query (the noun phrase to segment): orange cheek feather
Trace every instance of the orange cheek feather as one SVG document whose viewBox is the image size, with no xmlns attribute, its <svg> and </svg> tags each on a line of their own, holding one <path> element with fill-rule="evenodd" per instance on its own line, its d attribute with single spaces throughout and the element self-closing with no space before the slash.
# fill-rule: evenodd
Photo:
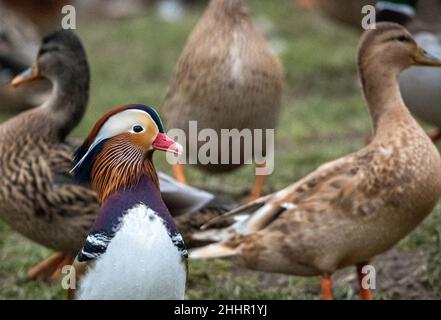
<svg viewBox="0 0 441 320">
<path fill-rule="evenodd" d="M 124 134 L 128 136 L 126 137 L 127 141 L 143 151 L 146 151 L 150 149 L 153 141 L 156 136 L 156 132 L 152 132 L 147 131 L 140 133 L 130 133 Z"/>
</svg>

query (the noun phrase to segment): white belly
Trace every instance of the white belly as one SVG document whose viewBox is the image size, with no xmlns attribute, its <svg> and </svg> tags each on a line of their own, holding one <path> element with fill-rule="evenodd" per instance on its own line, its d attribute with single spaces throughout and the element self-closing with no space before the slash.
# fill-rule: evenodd
<svg viewBox="0 0 441 320">
<path fill-rule="evenodd" d="M 184 299 L 186 276 L 186 268 L 178 248 L 174 245 L 162 220 L 154 212 L 143 205 L 139 205 L 128 212 L 124 217 L 120 229 L 109 244 L 105 253 L 98 258 L 94 267 L 89 270 L 79 283 L 78 299 Z"/>
</svg>

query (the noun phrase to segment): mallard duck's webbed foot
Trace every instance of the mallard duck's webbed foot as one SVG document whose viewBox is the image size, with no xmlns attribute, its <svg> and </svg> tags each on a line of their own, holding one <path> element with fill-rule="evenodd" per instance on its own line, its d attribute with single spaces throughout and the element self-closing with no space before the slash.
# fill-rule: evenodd
<svg viewBox="0 0 441 320">
<path fill-rule="evenodd" d="M 176 180 L 181 183 L 186 185 L 187 184 L 185 176 L 184 167 L 182 164 L 178 163 L 177 163 L 173 165 L 173 174 Z"/>
<path fill-rule="evenodd" d="M 32 268 L 28 273 L 28 278 L 31 280 L 37 280 L 37 279 L 49 282 L 53 282 L 59 279 L 62 269 L 66 265 L 71 265 L 74 259 L 73 257 L 66 255 L 62 253 L 56 253 L 48 258 L 44 260 Z"/>
<path fill-rule="evenodd" d="M 323 275 L 320 281 L 321 291 L 321 300 L 333 300 L 332 285 L 332 280 L 330 275 Z"/>
<path fill-rule="evenodd" d="M 363 272 L 363 267 L 367 265 L 368 265 L 367 261 L 366 263 L 357 264 L 357 272 L 358 282 L 360 290 L 359 292 L 359 296 L 361 300 L 371 300 L 373 299 L 372 295 L 372 291 L 369 289 L 365 289 L 363 285 L 363 280 L 367 275 L 368 274 Z"/>
</svg>

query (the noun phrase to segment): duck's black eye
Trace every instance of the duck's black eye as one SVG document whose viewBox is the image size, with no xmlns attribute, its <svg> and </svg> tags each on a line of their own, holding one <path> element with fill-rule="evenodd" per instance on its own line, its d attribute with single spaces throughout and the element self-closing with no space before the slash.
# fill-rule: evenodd
<svg viewBox="0 0 441 320">
<path fill-rule="evenodd" d="M 138 125 L 136 125 L 133 127 L 133 131 L 136 133 L 142 132 L 144 130 L 142 126 Z"/>
<path fill-rule="evenodd" d="M 411 39 L 408 37 L 404 35 L 402 35 L 398 37 L 395 39 L 401 42 L 411 42 Z"/>
</svg>

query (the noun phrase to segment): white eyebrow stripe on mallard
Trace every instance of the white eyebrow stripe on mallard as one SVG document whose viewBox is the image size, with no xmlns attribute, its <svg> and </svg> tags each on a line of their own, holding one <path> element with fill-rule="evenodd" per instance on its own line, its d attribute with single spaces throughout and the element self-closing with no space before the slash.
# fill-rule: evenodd
<svg viewBox="0 0 441 320">
<path fill-rule="evenodd" d="M 109 117 L 98 132 L 96 137 L 84 155 L 72 169 L 71 173 L 80 166 L 90 153 L 98 144 L 104 140 L 125 132 L 130 131 L 136 119 L 135 115 L 140 115 L 147 116 L 150 121 L 155 125 L 159 133 L 159 129 L 150 114 L 145 111 L 136 109 L 129 109 L 120 112 Z M 146 131 L 149 124 L 145 123 L 140 123 Z M 123 117 L 123 121 L 119 122 L 114 122 Z M 118 124 L 118 126 L 114 127 L 114 123 Z"/>
</svg>

